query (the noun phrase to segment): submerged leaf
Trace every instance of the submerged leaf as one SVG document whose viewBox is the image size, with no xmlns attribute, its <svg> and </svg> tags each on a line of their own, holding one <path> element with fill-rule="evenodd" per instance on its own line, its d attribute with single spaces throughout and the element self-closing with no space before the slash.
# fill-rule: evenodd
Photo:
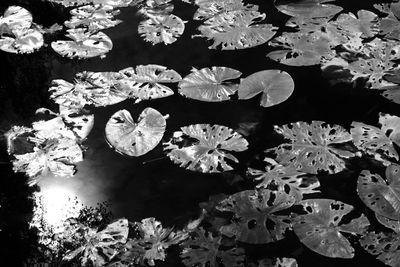
<svg viewBox="0 0 400 267">
<path fill-rule="evenodd" d="M 377 214 L 393 220 L 400 220 L 400 165 L 392 164 L 386 168 L 386 182 L 379 174 L 372 174 L 367 170 L 362 171 L 358 179 L 357 190 L 359 196 L 363 202 Z"/>
<path fill-rule="evenodd" d="M 244 10 L 231 11 L 219 14 L 205 21 L 198 29 L 202 34 L 194 36 L 199 37 L 204 37 L 211 41 L 211 39 L 215 42 L 208 48 L 215 49 L 221 45 L 221 50 L 229 50 L 249 48 L 263 44 L 273 37 L 276 31 L 276 28 L 270 24 L 254 24 L 254 23 L 265 19 L 265 15 L 253 10 L 248 10 L 244 9 Z"/>
<path fill-rule="evenodd" d="M 234 212 L 234 217 L 230 225 L 222 226 L 220 232 L 229 237 L 235 236 L 238 241 L 253 244 L 264 244 L 278 241 L 284 238 L 285 232 L 291 228 L 291 221 L 289 215 L 278 215 L 273 213 L 284 210 L 292 206 L 295 202 L 295 198 L 291 195 L 286 194 L 284 191 L 273 191 L 266 189 L 258 190 L 247 190 L 232 195 L 222 201 L 218 204 L 217 209 L 223 211 Z"/>
<path fill-rule="evenodd" d="M 238 91 L 239 95 L 239 99 L 249 99 L 263 92 L 260 105 L 264 107 L 270 107 L 281 103 L 288 99 L 294 90 L 294 82 L 290 75 L 284 71 L 278 70 L 267 70 L 254 73 L 242 80 L 241 79 L 240 85 Z"/>
<path fill-rule="evenodd" d="M 167 45 L 173 43 L 183 34 L 185 26 L 183 21 L 178 17 L 174 15 L 170 14 L 171 15 L 158 15 L 150 16 L 148 19 L 141 22 L 138 27 L 138 32 L 142 37 L 146 41 L 151 43 L 154 45 L 159 43 L 163 43 Z"/>
<path fill-rule="evenodd" d="M 353 207 L 342 202 L 328 199 L 312 199 L 308 200 L 305 200 L 300 203 L 307 214 L 297 216 L 294 222 L 293 228 L 300 241 L 310 249 L 324 256 L 336 258 L 354 258 L 354 249 L 346 238 L 342 234 L 343 232 L 355 235 L 364 233 L 369 224 L 368 219 L 363 215 L 356 219 L 351 220 L 348 224 L 341 223 L 343 217 L 353 210 Z"/>
<path fill-rule="evenodd" d="M 280 134 L 286 139 L 292 142 L 282 144 L 275 148 L 268 149 L 267 152 L 273 151 L 277 156 L 276 160 L 282 165 L 292 165 L 298 170 L 307 173 L 316 174 L 321 171 L 325 171 L 329 173 L 337 173 L 341 171 L 345 168 L 345 163 L 343 159 L 346 159 L 354 156 L 354 154 L 348 151 L 334 147 L 336 145 L 351 141 L 351 135 L 345 129 L 338 125 L 331 126 L 321 121 L 314 121 L 310 124 L 303 122 L 298 122 L 280 126 L 275 126 L 275 131 Z"/>
<path fill-rule="evenodd" d="M 193 266 L 206 267 L 216 267 L 221 266 L 217 263 L 221 261 L 225 267 L 239 267 L 243 266 L 245 256 L 243 248 L 238 248 L 234 247 L 223 250 L 221 242 L 222 238 L 221 236 L 213 236 L 211 232 L 206 232 L 202 227 L 192 232 L 189 238 L 182 244 L 183 250 L 180 256 L 184 265 L 189 267 Z"/>
<path fill-rule="evenodd" d="M 156 110 L 151 108 L 146 108 L 140 115 L 137 124 L 133 119 L 127 110 L 121 110 L 115 113 L 109 120 L 106 125 L 105 132 L 107 142 L 119 152 L 119 153 L 131 156 L 141 156 L 154 149 L 161 140 L 165 131 L 166 125 L 166 121 L 162 114 Z"/>
<path fill-rule="evenodd" d="M 343 8 L 339 6 L 328 4 L 327 3 L 336 1 L 334 0 L 305 0 L 293 1 L 289 2 L 289 4 L 287 0 L 275 0 L 275 7 L 281 12 L 290 16 L 306 18 L 314 18 L 327 17 L 331 17 L 343 10 Z"/>
<path fill-rule="evenodd" d="M 394 116 L 388 114 L 380 113 L 379 124 L 381 125 L 381 129 L 376 127 L 353 121 L 351 131 L 353 142 L 357 148 L 375 157 L 375 159 L 383 161 L 385 165 L 389 164 L 387 158 L 393 158 L 397 160 L 400 158 L 393 144 L 400 145 L 400 117 Z"/>
<path fill-rule="evenodd" d="M 227 159 L 238 163 L 238 159 L 228 152 L 233 151 L 239 152 L 247 149 L 248 143 L 242 136 L 226 126 L 203 124 L 189 125 L 191 126 L 182 127 L 180 131 L 175 132 L 173 138 L 168 142 L 164 144 L 164 151 L 168 152 L 167 156 L 175 163 L 189 170 L 198 171 L 205 173 L 211 173 L 224 171 L 228 171 L 234 169 L 224 160 Z"/>
<path fill-rule="evenodd" d="M 103 56 L 111 50 L 113 46 L 111 39 L 107 35 L 102 32 L 93 33 L 93 34 L 87 31 L 83 28 L 79 28 L 75 29 L 71 29 L 67 30 L 68 34 L 66 36 L 73 40 L 71 41 L 66 41 L 62 40 L 53 42 L 51 44 L 51 48 L 59 54 L 71 58 L 88 58 L 100 56 Z"/>
<path fill-rule="evenodd" d="M 187 97 L 201 101 L 214 102 L 229 100 L 231 95 L 237 91 L 238 85 L 230 83 L 229 81 L 240 77 L 242 73 L 234 69 L 225 67 L 217 67 L 213 66 L 212 68 L 203 68 L 199 70 L 193 68 L 192 73 L 183 78 L 183 80 L 179 82 L 179 93 Z"/>
</svg>

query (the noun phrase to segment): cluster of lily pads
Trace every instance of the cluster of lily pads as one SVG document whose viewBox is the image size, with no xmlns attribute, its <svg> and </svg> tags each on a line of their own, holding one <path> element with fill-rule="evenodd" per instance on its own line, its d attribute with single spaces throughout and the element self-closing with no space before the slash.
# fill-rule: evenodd
<svg viewBox="0 0 400 267">
<path fill-rule="evenodd" d="M 302 243 L 311 250 L 327 257 L 338 258 L 354 258 L 353 242 L 359 242 L 364 249 L 389 266 L 399 266 L 400 226 L 400 171 L 398 146 L 400 146 L 400 117 L 379 113 L 379 127 L 354 121 L 350 129 L 320 121 L 305 122 L 301 121 L 273 127 L 275 132 L 283 137 L 283 142 L 277 146 L 266 149 L 265 170 L 249 168 L 247 173 L 256 183 L 254 189 L 211 198 L 209 202 L 201 204 L 202 216 L 179 230 L 165 229 L 153 218 L 144 219 L 140 222 L 130 222 L 126 219 L 119 219 L 102 228 L 92 228 L 68 219 L 62 241 L 76 245 L 63 256 L 67 262 L 79 257 L 82 265 L 107 266 L 154 265 L 155 260 L 165 260 L 167 247 L 181 245 L 180 257 L 185 266 L 297 266 L 296 260 L 291 258 L 250 260 L 246 254 L 245 245 L 269 244 L 283 239 L 293 231 Z M 215 66 L 192 70 L 183 79 L 180 74 L 163 66 L 151 64 L 127 68 L 116 72 L 78 72 L 73 81 L 54 80 L 50 89 L 51 97 L 60 107 L 60 113 L 39 109 L 48 118 L 32 123 L 32 127 L 14 126 L 8 133 L 8 151 L 13 157 L 14 170 L 25 172 L 33 181 L 45 171 L 68 176 L 74 173 L 74 163 L 83 159 L 84 141 L 93 126 L 93 115 L 86 113 L 86 106 L 108 106 L 130 99 L 144 101 L 173 95 L 175 90 L 164 84 L 177 83 L 178 94 L 193 100 L 210 102 L 246 100 L 262 93 L 260 105 L 266 108 L 288 100 L 294 89 L 294 82 L 289 74 L 280 70 L 265 70 L 254 73 L 240 80 L 241 72 L 232 68 Z M 352 81 L 363 77 L 368 88 L 384 90 L 384 95 L 395 102 L 398 96 L 398 66 L 396 62 L 399 58 L 398 3 L 376 5 L 383 16 L 362 9 L 357 15 L 341 13 L 342 7 L 332 4 L 333 0 L 301 0 L 291 3 L 275 1 L 277 10 L 291 16 L 282 33 L 269 42 L 278 49 L 269 53 L 268 57 L 283 64 L 294 66 L 320 65 L 325 74 L 339 81 Z M 247 150 L 248 142 L 242 135 L 223 125 L 192 124 L 175 131 L 169 141 L 163 143 L 164 150 L 171 161 L 188 170 L 206 173 L 233 171 L 232 163 L 239 161 L 233 153 Z M 193 17 L 204 21 L 199 30 L 203 36 L 214 41 L 210 48 L 235 49 L 249 48 L 264 43 L 273 38 L 277 30 L 274 26 L 264 23 L 254 23 L 265 19 L 265 15 L 258 12 L 258 7 L 238 0 L 194 0 L 199 9 Z M 141 112 L 136 123 L 128 110 L 121 110 L 112 115 L 105 126 L 106 141 L 119 153 L 129 156 L 142 156 L 153 149 L 163 140 L 168 116 L 148 107 Z M 115 3 L 122 1 L 92 0 L 89 7 L 84 0 L 51 0 L 69 6 L 79 6 L 71 11 L 72 17 L 65 25 L 74 41 L 57 41 L 54 46 L 65 46 L 72 56 L 87 57 L 82 51 L 101 51 L 85 47 L 97 41 L 86 35 L 119 23 L 113 19 Z M 351 205 L 335 200 L 318 198 L 320 184 L 318 174 L 337 174 L 352 166 L 353 160 L 361 157 L 381 163 L 386 169 L 385 176 L 364 169 L 358 177 L 357 192 L 360 198 L 387 231 L 376 233 L 367 216 L 356 211 Z M 139 25 L 139 32 L 151 43 L 172 43 L 183 32 L 184 24 L 171 14 L 173 7 L 169 0 L 141 1 L 141 12 L 148 18 Z"/>
</svg>

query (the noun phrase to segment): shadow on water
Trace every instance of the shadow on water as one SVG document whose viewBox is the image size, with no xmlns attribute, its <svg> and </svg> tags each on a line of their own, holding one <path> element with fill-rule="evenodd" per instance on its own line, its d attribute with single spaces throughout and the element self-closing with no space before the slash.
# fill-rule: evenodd
<svg viewBox="0 0 400 267">
<path fill-rule="evenodd" d="M 60 78 L 70 81 L 77 71 L 116 71 L 127 67 L 143 64 L 159 64 L 175 70 L 185 77 L 192 67 L 225 66 L 240 70 L 244 77 L 254 72 L 266 69 L 279 68 L 291 73 L 297 87 L 289 100 L 279 105 L 266 109 L 259 106 L 258 99 L 238 102 L 208 103 L 187 99 L 177 94 L 165 99 L 146 101 L 135 104 L 131 99 L 110 107 L 93 109 L 95 116 L 95 125 L 86 142 L 88 149 L 85 154 L 85 160 L 77 165 L 78 172 L 76 176 L 68 179 L 49 176 L 43 177 L 40 182 L 42 189 L 60 184 L 74 192 L 83 203 L 90 205 L 106 200 L 111 202 L 114 215 L 136 221 L 146 217 L 155 217 L 166 225 L 182 225 L 199 213 L 198 203 L 207 200 L 210 195 L 221 193 L 232 193 L 239 190 L 229 183 L 229 175 L 206 175 L 187 171 L 171 163 L 163 153 L 161 145 L 144 156 L 137 158 L 126 157 L 113 151 L 104 140 L 104 126 L 111 115 L 121 109 L 128 109 L 136 118 L 145 107 L 152 107 L 164 114 L 169 114 L 164 141 L 168 140 L 179 127 L 197 123 L 221 124 L 239 131 L 245 131 L 241 123 L 255 122 L 257 126 L 247 137 L 250 144 L 249 150 L 239 156 L 241 164 L 236 167 L 239 174 L 244 176 L 245 170 L 254 160 L 254 155 L 261 155 L 263 150 L 276 144 L 279 140 L 273 133 L 272 126 L 297 121 L 322 120 L 349 128 L 352 121 L 362 121 L 366 123 L 376 124 L 379 111 L 400 116 L 397 106 L 373 92 L 343 84 L 332 86 L 322 77 L 319 67 L 298 68 L 283 66 L 266 59 L 267 45 L 240 51 L 207 50 L 208 42 L 202 38 L 191 38 L 198 24 L 187 22 L 184 36 L 170 46 L 146 44 L 137 34 L 137 26 L 140 20 L 134 8 L 124 8 L 119 17 L 124 23 L 105 31 L 113 41 L 114 47 L 105 59 L 69 60 L 59 57 L 48 47 L 30 55 L 14 55 L 0 52 L 0 61 L 7 68 L 0 73 L 0 129 L 5 131 L 13 124 L 24 124 L 31 120 L 36 109 L 40 107 L 56 108 L 49 98 L 47 90 L 51 80 Z M 2 203 L 13 202 L 14 213 L 2 213 L 1 217 L 14 218 L 6 221 L 15 228 L 20 227 L 22 234 L 29 235 L 25 219 L 29 217 L 31 203 L 23 199 L 33 192 L 24 185 L 22 175 L 12 173 L 11 165 L 1 165 Z M 380 264 L 360 248 L 356 249 L 357 254 L 354 260 L 334 260 L 320 256 L 299 245 L 298 239 L 294 236 L 272 247 L 255 249 L 259 252 L 280 254 L 279 250 L 290 247 L 293 255 L 298 257 L 300 266 L 361 266 L 373 261 L 376 267 Z M 67 16 L 59 8 L 39 1 L 38 7 L 28 1 L 14 1 L 30 8 L 36 19 L 46 26 L 64 21 Z M 332 197 L 353 204 L 358 202 L 356 194 L 344 196 L 340 187 L 326 179 L 325 184 Z M 190 20 L 195 9 L 179 1 L 176 5 L 176 14 L 185 20 Z M 274 22 L 284 23 L 285 18 L 277 16 L 270 3 L 259 2 L 262 11 L 266 12 Z M 363 7 L 371 7 L 372 1 L 354 1 L 350 4 L 342 2 L 351 9 L 360 9 L 354 2 L 360 2 Z M 15 253 L 16 259 L 27 253 L 29 248 L 25 245 Z M 173 257 L 158 266 L 176 266 Z M 11 2 L 0 3 L 1 14 Z M 26 195 L 10 196 L 7 192 L 22 192 Z M 9 158 L 2 152 L 0 161 L 7 162 Z M 5 237 L 4 230 L 1 234 L 9 243 L 12 237 Z M 350 178 L 353 182 L 358 173 L 353 173 Z M 21 244 L 16 241 L 11 245 L 17 248 Z M 247 185 L 245 180 L 241 189 Z"/>
</svg>

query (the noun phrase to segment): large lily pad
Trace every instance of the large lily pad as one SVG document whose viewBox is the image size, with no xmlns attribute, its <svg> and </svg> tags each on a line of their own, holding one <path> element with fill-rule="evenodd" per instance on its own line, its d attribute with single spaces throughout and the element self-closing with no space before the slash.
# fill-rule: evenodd
<svg viewBox="0 0 400 267">
<path fill-rule="evenodd" d="M 196 20 L 206 20 L 211 18 L 222 13 L 232 11 L 249 10 L 258 11 L 258 6 L 249 4 L 245 4 L 240 0 L 195 0 L 195 3 L 198 7 L 193 17 Z"/>
<path fill-rule="evenodd" d="M 71 41 L 66 41 L 62 40 L 53 42 L 51 44 L 51 48 L 59 54 L 71 58 L 90 58 L 99 56 L 103 57 L 112 49 L 113 45 L 111 39 L 107 35 L 102 32 L 93 33 L 93 34 L 87 31 L 83 28 L 79 28 L 75 29 L 71 29 L 67 30 L 68 34 L 66 36 L 73 40 Z"/>
<path fill-rule="evenodd" d="M 60 4 L 66 7 L 79 6 L 90 4 L 98 4 L 106 6 L 110 6 L 116 8 L 121 7 L 125 7 L 129 6 L 132 2 L 134 0 L 46 0 L 55 3 Z"/>
<path fill-rule="evenodd" d="M 400 263 L 400 256 L 399 252 L 400 244 L 400 235 L 397 233 L 380 233 L 370 232 L 364 236 L 360 239 L 360 243 L 363 248 L 368 252 L 373 255 L 377 256 L 377 259 L 389 266 L 398 267 Z"/>
<path fill-rule="evenodd" d="M 31 13 L 27 10 L 26 9 L 19 6 L 10 6 L 5 10 L 4 14 L 0 18 L 0 25 L 5 24 L 11 29 L 26 29 L 31 27 L 33 20 Z"/>
<path fill-rule="evenodd" d="M 180 18 L 175 15 L 170 14 L 168 15 L 157 15 L 151 16 L 147 19 L 141 22 L 138 27 L 138 32 L 144 40 L 153 44 L 163 43 L 167 45 L 175 42 L 183 33 L 185 28 L 184 21 Z"/>
<path fill-rule="evenodd" d="M 239 99 L 249 99 L 261 93 L 262 95 L 260 105 L 264 107 L 270 107 L 281 103 L 288 99 L 294 90 L 294 82 L 290 75 L 286 72 L 279 70 L 264 70 L 252 74 L 241 81 L 238 91 Z"/>
<path fill-rule="evenodd" d="M 156 110 L 151 108 L 147 108 L 140 114 L 137 124 L 133 119 L 127 110 L 121 110 L 115 113 L 109 120 L 106 125 L 105 132 L 107 142 L 119 152 L 119 153 L 131 156 L 141 156 L 154 149 L 161 140 L 165 131 L 166 125 L 166 121 L 162 114 Z"/>
<path fill-rule="evenodd" d="M 131 67 L 124 69 L 120 71 L 124 78 L 120 81 L 121 88 L 128 97 L 136 99 L 136 103 L 142 100 L 156 99 L 170 96 L 174 94 L 173 90 L 172 90 L 167 86 L 163 83 L 174 83 L 179 82 L 182 78 L 176 71 L 168 69 L 164 66 L 152 64 L 146 65 L 138 65 L 135 69 Z"/>
<path fill-rule="evenodd" d="M 81 261 L 82 265 L 85 266 L 91 264 L 96 267 L 104 266 L 106 263 L 116 256 L 117 252 L 116 247 L 117 244 L 122 244 L 126 243 L 128 236 L 129 228 L 127 219 L 120 219 L 106 226 L 103 230 L 99 231 L 95 229 L 84 227 L 84 237 L 85 243 L 76 249 L 72 251 L 68 251 L 62 260 L 69 261 L 82 254 Z"/>
<path fill-rule="evenodd" d="M 111 6 L 93 5 L 86 5 L 70 10 L 71 17 L 69 20 L 64 22 L 65 26 L 72 29 L 80 27 L 86 27 L 90 31 L 97 31 L 107 29 L 118 25 L 122 21 L 114 19 L 114 16 L 119 13 Z"/>
<path fill-rule="evenodd" d="M 385 165 L 389 164 L 388 159 L 393 158 L 397 160 L 399 159 L 398 153 L 394 147 L 394 144 L 400 145 L 400 118 L 392 115 L 380 113 L 379 122 L 381 126 L 381 129 L 377 128 L 377 127 L 358 122 L 353 122 L 352 125 L 351 132 L 353 141 L 357 148 L 373 156 L 378 160 L 383 161 Z"/>
<path fill-rule="evenodd" d="M 182 244 L 183 250 L 180 256 L 184 265 L 189 267 L 193 266 L 206 267 L 218 267 L 220 266 L 218 262 L 222 262 L 223 266 L 230 267 L 239 267 L 243 266 L 245 257 L 244 249 L 242 248 L 231 247 L 227 249 L 222 249 L 222 236 L 213 236 L 211 232 L 206 232 L 202 227 L 192 232 L 189 238 Z"/>
<path fill-rule="evenodd" d="M 297 17 L 310 18 L 331 17 L 336 14 L 343 10 L 343 8 L 339 6 L 328 4 L 329 2 L 333 2 L 336 0 L 304 0 L 294 1 L 280 0 L 276 0 L 275 5 L 278 10 L 288 15 Z"/>
<path fill-rule="evenodd" d="M 275 148 L 268 149 L 267 152 L 273 151 L 277 156 L 276 160 L 282 165 L 293 165 L 296 169 L 306 173 L 316 174 L 321 171 L 325 171 L 329 173 L 336 173 L 342 171 L 345 167 L 345 163 L 343 159 L 346 159 L 354 156 L 354 154 L 348 151 L 333 146 L 351 141 L 351 135 L 345 129 L 338 125 L 331 126 L 321 121 L 312 121 L 312 123 L 298 122 L 280 126 L 275 126 L 275 131 L 291 142 L 282 144 Z"/>
<path fill-rule="evenodd" d="M 205 21 L 198 29 L 201 33 L 200 35 L 195 35 L 195 37 L 204 37 L 211 41 L 211 39 L 215 42 L 208 48 L 215 49 L 220 46 L 222 50 L 229 50 L 249 48 L 263 44 L 272 38 L 275 34 L 277 28 L 269 24 L 254 24 L 265 19 L 265 14 L 262 14 L 257 11 L 243 9 L 245 10 L 240 10 L 225 12 L 215 16 Z"/>
<path fill-rule="evenodd" d="M 236 92 L 238 88 L 238 84 L 233 84 L 229 81 L 239 78 L 242 73 L 234 69 L 226 67 L 217 67 L 213 66 L 212 68 L 203 68 L 199 70 L 193 68 L 192 73 L 183 78 L 183 80 L 179 82 L 179 93 L 189 98 L 210 102 L 217 102 L 231 99 L 230 96 Z"/>
<path fill-rule="evenodd" d="M 232 151 L 239 152 L 247 149 L 248 143 L 242 136 L 226 126 L 203 124 L 189 125 L 191 126 L 182 127 L 180 131 L 175 132 L 173 138 L 168 142 L 164 144 L 164 151 L 168 152 L 167 156 L 175 163 L 189 170 L 198 171 L 205 173 L 212 173 L 224 171 L 228 171 L 234 169 L 224 160 L 228 159 L 234 162 L 238 162 L 238 159 L 228 152 Z"/>
<path fill-rule="evenodd" d="M 358 179 L 357 190 L 359 196 L 363 202 L 377 214 L 393 220 L 400 220 L 400 166 L 396 164 L 392 164 L 386 168 L 386 182 L 379 174 L 373 174 L 367 170 L 362 171 Z"/>
<path fill-rule="evenodd" d="M 324 256 L 336 258 L 350 258 L 354 257 L 354 249 L 346 238 L 342 234 L 342 232 L 355 235 L 358 234 L 363 234 L 369 225 L 368 219 L 363 215 L 356 219 L 351 220 L 348 224 L 341 223 L 343 217 L 353 210 L 353 207 L 342 202 L 328 199 L 311 199 L 300 202 L 306 214 L 297 216 L 293 224 L 293 228 L 296 234 L 302 243 L 310 249 Z"/>
<path fill-rule="evenodd" d="M 295 202 L 295 198 L 291 195 L 289 195 L 283 191 L 272 191 L 268 189 L 261 189 L 259 190 L 247 190 L 232 195 L 222 201 L 217 205 L 217 209 L 223 211 L 234 212 L 234 217 L 230 225 L 222 226 L 220 230 L 223 234 L 229 237 L 235 236 L 238 241 L 253 244 L 264 244 L 278 241 L 284 238 L 285 232 L 291 228 L 291 221 L 289 215 L 278 215 L 274 213 L 284 210 L 292 206 Z"/>
</svg>

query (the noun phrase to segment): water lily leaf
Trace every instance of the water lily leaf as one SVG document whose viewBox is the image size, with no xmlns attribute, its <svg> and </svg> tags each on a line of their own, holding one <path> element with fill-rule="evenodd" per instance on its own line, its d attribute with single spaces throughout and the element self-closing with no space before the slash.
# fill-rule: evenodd
<svg viewBox="0 0 400 267">
<path fill-rule="evenodd" d="M 143 266 L 147 265 L 154 266 L 156 260 L 160 260 L 164 261 L 166 257 L 166 251 L 170 246 L 179 244 L 184 240 L 188 238 L 188 233 L 181 231 L 174 232 L 171 228 L 164 228 L 160 222 L 151 217 L 144 219 L 140 222 L 135 222 L 134 226 L 137 231 L 137 235 L 134 239 L 129 239 L 123 247 L 122 253 L 117 256 L 124 265 L 125 266 L 136 264 Z"/>
<path fill-rule="evenodd" d="M 11 29 L 27 29 L 31 27 L 33 20 L 31 13 L 27 10 L 26 9 L 19 6 L 10 6 L 5 10 L 4 14 L 0 18 L 0 25 L 5 24 Z"/>
<path fill-rule="evenodd" d="M 113 45 L 111 39 L 105 34 L 103 32 L 91 33 L 82 28 L 72 29 L 67 30 L 68 34 L 66 36 L 72 39 L 74 41 L 56 41 L 51 43 L 51 47 L 59 54 L 71 58 L 88 58 L 100 56 L 103 56 L 112 49 Z"/>
<path fill-rule="evenodd" d="M 371 254 L 376 256 L 377 254 L 377 259 L 390 266 L 395 267 L 399 266 L 400 260 L 400 254 L 398 253 L 400 246 L 400 235 L 396 233 L 380 233 L 370 232 L 364 236 L 360 239 L 360 243 L 365 250 Z"/>
<path fill-rule="evenodd" d="M 275 0 L 275 7 L 281 12 L 290 16 L 299 17 L 310 18 L 331 17 L 343 10 L 343 8 L 339 6 L 328 4 L 327 3 L 336 1 L 334 0 L 303 0 L 295 1 L 279 0 Z"/>
<path fill-rule="evenodd" d="M 117 252 L 116 247 L 117 244 L 121 243 L 123 244 L 127 242 L 128 232 L 129 232 L 128 221 L 127 219 L 120 219 L 106 226 L 103 230 L 99 231 L 96 229 L 85 227 L 85 243 L 80 247 L 72 251 L 68 251 L 66 255 L 63 258 L 63 260 L 68 261 L 83 253 L 81 260 L 82 265 L 85 266 L 89 263 L 96 267 L 104 266 L 106 263 L 116 256 Z"/>
<path fill-rule="evenodd" d="M 196 35 L 193 37 L 204 37 L 210 40 L 212 39 L 214 43 L 208 49 L 215 49 L 221 45 L 221 50 L 229 50 L 249 48 L 263 44 L 272 38 L 275 34 L 277 28 L 269 24 L 254 24 L 265 19 L 265 15 L 253 10 L 246 10 L 242 10 L 225 12 L 215 16 L 205 21 L 198 29 L 201 33 L 200 35 Z"/>
<path fill-rule="evenodd" d="M 367 170 L 362 171 L 358 179 L 357 190 L 359 196 L 363 202 L 377 214 L 393 220 L 400 220 L 400 186 L 400 174 L 399 176 L 400 166 L 396 164 L 392 164 L 386 168 L 386 182 L 379 174 L 372 174 Z"/>
<path fill-rule="evenodd" d="M 145 0 L 147 1 L 142 1 L 138 6 L 139 11 L 137 11 L 147 17 L 150 17 L 156 15 L 169 15 L 173 12 L 174 8 L 174 5 L 170 2 L 173 0 Z"/>
<path fill-rule="evenodd" d="M 368 219 L 363 215 L 360 217 L 352 220 L 347 224 L 341 223 L 343 217 L 353 210 L 353 207 L 342 202 L 328 199 L 312 199 L 301 201 L 300 203 L 306 213 L 305 215 L 300 215 L 294 220 L 293 227 L 296 234 L 302 243 L 310 249 L 324 256 L 335 258 L 354 258 L 354 249 L 346 238 L 342 234 L 343 232 L 355 235 L 364 233 L 369 224 Z"/>
<path fill-rule="evenodd" d="M 161 140 L 165 131 L 166 125 L 166 119 L 156 110 L 151 108 L 147 108 L 140 114 L 137 124 L 133 119 L 127 110 L 121 110 L 115 113 L 109 120 L 106 125 L 105 132 L 107 142 L 119 152 L 119 153 L 131 156 L 140 156 L 145 154 L 154 149 Z"/>
<path fill-rule="evenodd" d="M 260 105 L 264 107 L 270 107 L 281 103 L 288 99 L 294 90 L 294 82 L 291 76 L 286 72 L 279 70 L 264 70 L 252 74 L 241 81 L 238 91 L 239 99 L 249 99 L 263 92 L 261 100 Z"/>
<path fill-rule="evenodd" d="M 190 238 L 188 239 L 182 244 L 183 250 L 180 256 L 185 266 L 214 267 L 218 267 L 220 266 L 219 262 L 222 262 L 223 266 L 230 267 L 238 267 L 243 266 L 245 258 L 244 249 L 242 248 L 231 247 L 224 250 L 221 243 L 222 237 L 220 236 L 213 236 L 210 232 L 206 232 L 202 227 L 192 232 Z"/>
<path fill-rule="evenodd" d="M 72 176 L 75 172 L 75 167 L 73 164 L 83 160 L 83 153 L 81 147 L 77 144 L 75 140 L 67 138 L 59 138 L 57 139 L 47 139 L 39 145 L 34 147 L 33 152 L 19 155 L 14 155 L 15 159 L 13 161 L 12 159 L 14 172 L 24 172 L 30 179 L 28 183 L 32 185 L 36 184 L 38 175 L 50 172 L 57 176 Z"/>
<path fill-rule="evenodd" d="M 55 3 L 60 4 L 66 7 L 79 6 L 90 4 L 98 4 L 106 6 L 110 6 L 116 8 L 121 7 L 125 7 L 129 6 L 132 2 L 134 0 L 46 0 Z"/>
<path fill-rule="evenodd" d="M 174 94 L 174 93 L 170 88 L 162 83 L 174 83 L 179 82 L 182 78 L 176 71 L 168 69 L 164 66 L 152 64 L 146 65 L 139 65 L 134 69 L 130 67 L 122 70 L 119 72 L 125 77 L 121 82 L 124 92 L 129 98 L 135 98 L 137 103 L 142 100 L 156 99 L 170 96 Z"/>
<path fill-rule="evenodd" d="M 159 43 L 163 43 L 167 45 L 173 43 L 183 34 L 185 26 L 184 21 L 180 18 L 174 15 L 170 14 L 171 15 L 158 15 L 150 16 L 148 20 L 141 21 L 138 27 L 138 32 L 142 38 L 146 41 L 151 43 L 154 45 Z"/>
<path fill-rule="evenodd" d="M 339 25 L 347 31 L 350 32 L 360 32 L 362 38 L 371 38 L 378 34 L 379 30 L 378 15 L 370 11 L 364 10 L 359 10 L 357 13 L 357 18 L 353 13 L 344 14 L 340 14 L 336 19 L 334 24 Z"/>
<path fill-rule="evenodd" d="M 271 188 L 276 187 L 278 191 L 283 191 L 295 197 L 296 201 L 297 202 L 303 199 L 303 194 L 311 194 L 321 192 L 316 188 L 320 188 L 320 184 L 316 176 L 307 176 L 307 174 L 299 171 L 293 166 L 288 166 L 276 165 L 272 167 L 267 166 L 265 171 L 258 170 L 250 168 L 248 170 L 249 174 L 253 177 L 253 179 L 260 182 L 257 186 L 257 188 Z"/>
<path fill-rule="evenodd" d="M 337 173 L 345 169 L 345 163 L 343 159 L 346 159 L 355 156 L 351 152 L 343 150 L 334 146 L 340 144 L 351 141 L 352 137 L 344 128 L 338 125 L 330 125 L 320 121 L 312 121 L 311 125 L 305 122 L 298 122 L 280 126 L 275 126 L 275 131 L 291 142 L 282 144 L 275 148 L 268 149 L 267 152 L 273 151 L 277 156 L 276 160 L 282 165 L 292 165 L 298 170 L 307 173 L 316 174 L 320 171 L 325 171 L 329 173 Z"/>
<path fill-rule="evenodd" d="M 15 29 L 11 31 L 13 36 L 2 36 L 0 39 L 0 49 L 6 52 L 11 53 L 17 53 L 22 54 L 27 53 L 31 53 L 40 48 L 44 45 L 44 41 L 43 36 L 39 31 L 32 29 Z"/>
<path fill-rule="evenodd" d="M 234 11 L 246 10 L 251 11 L 258 11 L 258 5 L 245 4 L 240 0 L 222 0 L 224 1 L 218 0 L 195 0 L 195 4 L 199 7 L 198 8 L 195 13 L 193 18 L 196 20 L 206 20 L 225 12 Z"/>
<path fill-rule="evenodd" d="M 282 64 L 293 66 L 306 66 L 317 65 L 329 60 L 335 55 L 334 51 L 331 48 L 331 41 L 317 33 L 310 33 L 306 31 L 301 31 L 299 32 L 286 32 L 271 41 L 270 45 L 274 47 L 279 47 L 282 49 L 273 51 L 267 54 L 267 57 Z"/>
<path fill-rule="evenodd" d="M 264 244 L 278 241 L 284 238 L 285 232 L 291 228 L 291 221 L 289 215 L 278 215 L 273 213 L 284 210 L 292 206 L 295 202 L 295 198 L 282 191 L 272 191 L 268 189 L 262 189 L 258 190 L 247 190 L 232 195 L 220 202 L 217 206 L 218 210 L 235 213 L 230 225 L 222 226 L 220 232 L 229 237 L 235 236 L 238 241 L 253 244 Z"/>
<path fill-rule="evenodd" d="M 383 161 L 387 166 L 388 162 L 387 158 L 393 158 L 397 160 L 400 158 L 393 144 L 400 145 L 400 117 L 394 116 L 388 114 L 380 113 L 379 124 L 381 125 L 381 129 L 373 126 L 358 122 L 353 122 L 352 125 L 351 131 L 353 142 L 357 148 L 375 157 L 375 159 Z"/>
<path fill-rule="evenodd" d="M 213 66 L 212 68 L 203 68 L 199 70 L 192 67 L 191 74 L 187 75 L 183 80 L 179 82 L 179 92 L 180 94 L 193 99 L 210 102 L 218 102 L 230 99 L 230 96 L 236 92 L 238 88 L 238 84 L 233 84 L 229 81 L 240 77 L 242 73 L 234 69 L 226 67 L 217 67 Z"/>
<path fill-rule="evenodd" d="M 248 143 L 242 136 L 226 126 L 203 124 L 196 124 L 187 126 L 181 128 L 181 131 L 175 132 L 172 139 L 168 142 L 164 144 L 164 151 L 168 152 L 167 156 L 175 163 L 189 170 L 198 171 L 205 173 L 211 173 L 224 171 L 228 171 L 234 169 L 224 160 L 227 159 L 238 163 L 238 159 L 228 152 L 232 151 L 239 152 L 247 149 Z"/>
<path fill-rule="evenodd" d="M 390 229 L 391 229 L 397 233 L 400 233 L 400 221 L 398 220 L 393 220 L 383 216 L 376 213 L 375 212 L 375 216 L 378 222 Z"/>
<path fill-rule="evenodd" d="M 115 26 L 122 22 L 121 20 L 117 20 L 113 17 L 119 13 L 111 6 L 92 5 L 86 5 L 70 10 L 71 17 L 69 20 L 64 22 L 64 24 L 66 27 L 74 29 L 80 27 L 85 27 L 92 32 L 107 29 Z"/>
</svg>

